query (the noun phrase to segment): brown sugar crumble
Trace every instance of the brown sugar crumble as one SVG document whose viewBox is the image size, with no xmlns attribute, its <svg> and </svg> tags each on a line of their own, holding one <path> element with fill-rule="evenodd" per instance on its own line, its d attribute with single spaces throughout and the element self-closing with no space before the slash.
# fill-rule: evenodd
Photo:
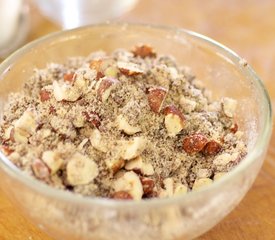
<svg viewBox="0 0 275 240">
<path fill-rule="evenodd" d="M 130 199 L 137 200 L 156 197 L 165 198 L 194 191 L 214 181 L 236 166 L 246 154 L 246 146 L 234 118 L 234 114 L 237 104 L 235 100 L 225 97 L 218 101 L 211 100 L 207 91 L 187 67 L 178 66 L 172 56 L 160 56 L 149 45 L 138 45 L 132 51 L 118 49 L 109 54 L 101 51 L 91 53 L 88 57 L 73 57 L 63 64 L 49 63 L 45 69 L 34 69 L 34 75 L 25 83 L 22 92 L 10 94 L 1 123 L 0 139 L 2 152 L 19 168 L 40 180 L 53 187 L 92 197 L 103 197 L 117 199 Z"/>
</svg>

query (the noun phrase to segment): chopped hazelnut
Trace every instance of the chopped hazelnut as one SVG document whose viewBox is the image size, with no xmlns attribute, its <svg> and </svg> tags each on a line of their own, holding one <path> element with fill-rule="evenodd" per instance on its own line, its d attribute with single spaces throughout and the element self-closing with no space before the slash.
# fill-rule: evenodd
<svg viewBox="0 0 275 240">
<path fill-rule="evenodd" d="M 155 88 L 150 88 L 148 91 L 148 102 L 150 107 L 153 112 L 158 113 L 160 112 L 165 99 L 168 91 L 164 88 L 160 87 L 153 87 Z"/>
<path fill-rule="evenodd" d="M 133 51 L 132 51 L 135 57 L 140 56 L 138 57 L 144 58 L 148 57 L 150 58 L 154 58 L 156 57 L 156 53 L 151 46 L 147 45 L 138 45 L 140 46 L 136 46 Z"/>
<path fill-rule="evenodd" d="M 190 154 L 194 154 L 199 152 L 203 150 L 208 141 L 207 139 L 204 135 L 197 133 L 196 134 L 190 135 L 185 138 L 184 137 L 183 144 L 183 149 L 186 153 Z"/>
</svg>

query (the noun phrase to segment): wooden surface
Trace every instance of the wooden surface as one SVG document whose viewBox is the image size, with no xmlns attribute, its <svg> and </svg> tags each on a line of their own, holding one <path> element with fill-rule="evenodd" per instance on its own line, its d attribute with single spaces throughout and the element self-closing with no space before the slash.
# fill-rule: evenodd
<svg viewBox="0 0 275 240">
<path fill-rule="evenodd" d="M 226 1 L 214 0 L 205 1 L 197 0 L 173 0 L 169 1 L 163 0 L 141 0 L 135 9 L 120 18 L 119 20 L 137 22 L 144 22 L 165 25 L 179 26 L 199 32 L 209 36 L 221 42 L 234 50 L 246 59 L 254 68 L 258 74 L 263 80 L 271 96 L 272 103 L 275 103 L 275 83 L 273 85 L 275 73 L 275 0 L 245 0 L 241 1 L 237 0 Z M 254 185 L 241 203 L 233 212 L 214 228 L 199 238 L 199 240 L 275 240 L 275 134 L 273 134 L 267 156 L 263 167 Z M 4 195 L 0 191 L 0 240 L 52 240 L 24 219 L 10 203 Z M 32 11 L 32 26 L 28 41 L 50 32 L 58 30 L 59 28 L 39 15 L 36 11 Z"/>
</svg>

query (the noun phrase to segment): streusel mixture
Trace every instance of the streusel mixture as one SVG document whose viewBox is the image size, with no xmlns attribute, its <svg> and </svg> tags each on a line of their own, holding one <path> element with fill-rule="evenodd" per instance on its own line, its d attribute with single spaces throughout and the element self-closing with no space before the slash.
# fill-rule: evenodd
<svg viewBox="0 0 275 240">
<path fill-rule="evenodd" d="M 109 54 L 101 51 L 92 53 L 87 57 L 74 57 L 63 64 L 49 63 L 45 69 L 34 69 L 34 75 L 25 84 L 21 92 L 11 94 L 1 123 L 1 140 L 2 150 L 14 164 L 29 174 L 51 186 L 84 195 L 120 199 L 138 199 L 157 197 L 163 198 L 188 193 L 214 181 L 233 168 L 246 155 L 246 146 L 242 139 L 242 134 L 234 120 L 234 114 L 237 104 L 235 100 L 225 97 L 218 101 L 211 101 L 209 93 L 196 78 L 187 67 L 178 66 L 173 57 L 159 55 L 148 45 L 138 45 L 131 51 L 118 49 Z"/>
</svg>

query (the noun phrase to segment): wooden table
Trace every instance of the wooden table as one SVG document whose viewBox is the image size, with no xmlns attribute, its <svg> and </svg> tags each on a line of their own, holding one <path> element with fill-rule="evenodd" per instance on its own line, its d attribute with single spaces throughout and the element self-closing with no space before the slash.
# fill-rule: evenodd
<svg viewBox="0 0 275 240">
<path fill-rule="evenodd" d="M 275 100 L 275 86 L 272 82 L 275 75 L 275 0 L 245 0 L 241 1 L 235 0 L 227 1 L 211 0 L 207 1 L 195 0 L 172 0 L 168 1 L 162 0 L 141 0 L 135 9 L 126 15 L 121 17 L 120 20 L 178 26 L 194 30 L 209 36 L 219 41 L 233 49 L 246 59 L 255 69 L 258 74 L 263 80 L 271 96 L 272 104 Z M 267 156 L 263 167 L 254 185 L 241 203 L 233 212 L 214 228 L 199 238 L 199 240 L 270 240 L 275 239 L 275 140 L 275 134 L 273 134 Z M 0 191 L 0 240 L 52 240 L 23 218 L 11 204 L 4 195 Z M 34 10 L 32 10 L 32 26 L 28 41 L 50 32 L 58 30 L 57 26 L 42 17 Z"/>
</svg>

